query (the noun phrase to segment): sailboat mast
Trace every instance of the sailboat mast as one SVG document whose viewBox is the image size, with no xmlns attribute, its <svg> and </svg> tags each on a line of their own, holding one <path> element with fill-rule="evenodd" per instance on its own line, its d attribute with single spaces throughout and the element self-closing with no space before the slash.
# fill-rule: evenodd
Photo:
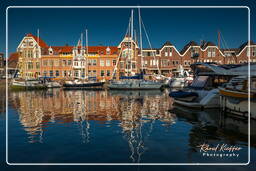
<svg viewBox="0 0 256 171">
<path fill-rule="evenodd" d="M 142 34 L 141 23 L 141 19 L 140 8 L 138 8 L 139 22 L 139 30 L 140 34 L 139 32 L 140 36 L 140 44 L 141 58 L 141 68 L 143 72 L 144 67 L 143 54 L 142 49 L 143 51 L 142 45 L 143 41 L 142 43 Z"/>
<path fill-rule="evenodd" d="M 39 59 L 39 47 L 40 49 L 39 40 L 40 42 L 39 33 L 39 29 L 37 29 L 37 39 L 38 45 L 38 49 L 36 50 L 37 56 Z M 40 67 L 40 74 L 39 74 L 41 77 L 42 73 L 42 67 Z M 40 62 L 39 64 L 41 65 Z M 38 60 L 38 59 L 37 59 L 37 60 Z"/>
<path fill-rule="evenodd" d="M 88 58 L 88 31 L 86 28 L 85 32 L 86 30 L 86 78 L 88 79 L 89 78 L 88 75 L 88 66 L 89 68 L 88 63 L 89 65 Z"/>
<path fill-rule="evenodd" d="M 130 66 L 129 64 L 130 74 L 132 71 L 132 59 L 131 61 L 132 57 L 133 53 L 132 55 L 133 51 L 132 48 L 134 47 L 132 46 L 133 42 L 132 43 L 133 39 L 133 8 L 131 11 L 131 31 L 130 29 L 131 33 L 131 43 L 130 41 L 131 45 L 131 52 L 129 57 L 130 59 L 129 60 L 130 64 L 129 62 Z"/>
</svg>

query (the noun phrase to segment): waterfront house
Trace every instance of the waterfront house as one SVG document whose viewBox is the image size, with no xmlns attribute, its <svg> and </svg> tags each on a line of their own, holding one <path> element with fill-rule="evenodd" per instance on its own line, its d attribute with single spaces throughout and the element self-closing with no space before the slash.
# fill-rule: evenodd
<svg viewBox="0 0 256 171">
<path fill-rule="evenodd" d="M 108 80 L 112 78 L 112 75 L 118 78 L 126 73 L 133 74 L 138 73 L 143 69 L 148 74 L 156 74 L 160 73 L 167 76 L 171 75 L 175 71 L 182 65 L 185 70 L 190 70 L 190 65 L 196 62 L 214 62 L 218 64 L 231 64 L 248 62 L 249 56 L 250 56 L 250 62 L 256 62 L 256 44 L 251 41 L 250 44 L 250 54 L 248 42 L 246 42 L 238 48 L 226 49 L 222 49 L 211 42 L 201 41 L 199 44 L 194 41 L 188 42 L 180 52 L 171 42 L 167 41 L 159 48 L 146 48 L 141 51 L 139 49 L 137 41 L 131 40 L 129 36 L 127 36 L 120 42 L 118 46 L 88 46 L 88 52 L 85 46 L 71 46 L 67 45 L 61 46 L 52 46 L 48 45 L 40 38 L 31 34 L 27 34 L 20 43 L 17 48 L 19 76 L 23 78 L 54 77 L 62 79 L 69 79 L 78 78 L 93 77 L 99 80 Z M 115 71 L 115 75 L 113 75 L 114 69 Z"/>
</svg>

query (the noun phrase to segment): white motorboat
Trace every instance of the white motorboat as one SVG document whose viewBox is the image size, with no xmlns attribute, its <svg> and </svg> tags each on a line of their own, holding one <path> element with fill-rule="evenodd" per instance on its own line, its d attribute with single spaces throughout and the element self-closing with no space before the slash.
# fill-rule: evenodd
<svg viewBox="0 0 256 171">
<path fill-rule="evenodd" d="M 115 89 L 124 90 L 122 89 L 129 90 L 146 90 L 157 89 L 161 89 L 163 84 L 158 82 L 143 80 L 132 80 L 132 79 L 130 80 L 113 81 L 112 81 L 108 87 L 110 89 Z"/>
</svg>

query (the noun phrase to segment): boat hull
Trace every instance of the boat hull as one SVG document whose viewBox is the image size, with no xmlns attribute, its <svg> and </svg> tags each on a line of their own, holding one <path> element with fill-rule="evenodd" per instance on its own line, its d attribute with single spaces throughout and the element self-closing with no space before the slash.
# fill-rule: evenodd
<svg viewBox="0 0 256 171">
<path fill-rule="evenodd" d="M 102 87 L 104 84 L 104 82 L 96 82 L 94 83 L 89 83 L 75 84 L 63 84 L 63 87 L 70 88 L 82 88 L 97 87 Z"/>
<path fill-rule="evenodd" d="M 160 89 L 162 88 L 162 84 L 157 82 L 150 82 L 144 81 L 146 82 L 142 81 L 143 82 L 137 81 L 127 81 L 123 82 L 116 82 L 118 83 L 113 82 L 108 85 L 108 88 L 114 90 L 114 89 L 117 90 L 152 90 L 156 89 L 154 90 Z"/>
<path fill-rule="evenodd" d="M 219 88 L 219 91 L 221 95 L 221 100 L 220 105 L 221 103 L 221 108 L 225 111 L 227 111 L 227 114 L 234 114 L 237 116 L 244 117 L 248 117 L 249 113 L 249 109 L 248 111 L 249 105 L 248 97 L 248 92 L 243 92 L 234 90 L 230 90 L 225 88 Z M 255 94 L 251 93 L 250 97 L 250 117 L 254 119 L 256 119 L 256 103 Z"/>
</svg>

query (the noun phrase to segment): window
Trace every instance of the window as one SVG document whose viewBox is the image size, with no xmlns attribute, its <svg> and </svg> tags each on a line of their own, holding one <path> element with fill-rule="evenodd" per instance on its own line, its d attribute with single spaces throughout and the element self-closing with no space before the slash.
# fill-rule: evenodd
<svg viewBox="0 0 256 171">
<path fill-rule="evenodd" d="M 72 61 L 71 63 L 71 60 L 68 60 L 68 65 L 71 65 Z"/>
<path fill-rule="evenodd" d="M 51 69 L 50 71 L 50 75 L 52 78 L 53 74 L 53 71 Z"/>
<path fill-rule="evenodd" d="M 158 61 L 159 60 L 150 60 L 150 65 L 153 66 L 157 65 Z"/>
<path fill-rule="evenodd" d="M 124 62 L 120 62 L 120 68 L 124 68 Z"/>
<path fill-rule="evenodd" d="M 55 72 L 56 77 L 57 76 L 59 76 L 59 71 L 57 69 Z"/>
<path fill-rule="evenodd" d="M 253 47 L 252 50 L 252 56 L 255 57 L 256 55 L 256 47 Z"/>
<path fill-rule="evenodd" d="M 172 48 L 170 48 L 170 52 L 169 56 L 172 56 Z"/>
<path fill-rule="evenodd" d="M 168 66 L 168 60 L 162 60 L 162 66 L 164 67 Z"/>
<path fill-rule="evenodd" d="M 66 60 L 63 60 L 63 66 L 66 66 L 67 65 Z"/>
<path fill-rule="evenodd" d="M 27 65 L 28 70 L 29 69 L 33 69 L 33 63 L 32 62 L 28 62 Z"/>
<path fill-rule="evenodd" d="M 216 56 L 215 52 L 215 48 L 212 48 L 212 57 L 215 57 Z"/>
<path fill-rule="evenodd" d="M 136 69 L 136 62 L 132 62 L 132 68 L 135 69 Z"/>
<path fill-rule="evenodd" d="M 192 47 L 190 51 L 191 51 L 191 57 L 194 58 L 192 57 L 196 58 L 194 57 L 199 57 L 199 48 L 196 48 Z"/>
<path fill-rule="evenodd" d="M 101 75 L 103 78 L 104 74 L 104 70 L 101 70 Z"/>
<path fill-rule="evenodd" d="M 209 47 L 208 52 L 208 57 L 211 57 L 211 49 Z"/>
<path fill-rule="evenodd" d="M 104 60 L 100 60 L 100 66 L 104 66 Z"/>
<path fill-rule="evenodd" d="M 113 60 L 112 63 L 114 67 L 116 64 L 116 60 Z"/>
<path fill-rule="evenodd" d="M 165 48 L 165 56 L 168 56 L 168 48 Z"/>
<path fill-rule="evenodd" d="M 107 70 L 107 76 L 110 76 L 110 70 Z"/>
<path fill-rule="evenodd" d="M 111 51 L 110 50 L 109 46 L 106 50 L 106 54 L 109 55 Z"/>
<path fill-rule="evenodd" d="M 59 60 L 54 60 L 54 66 L 59 66 Z"/>
<path fill-rule="evenodd" d="M 39 56 L 39 52 L 37 50 L 35 53 L 35 57 L 38 58 Z"/>
<path fill-rule="evenodd" d="M 97 60 L 95 59 L 93 60 L 92 61 L 92 65 L 95 66 L 97 65 Z"/>
<path fill-rule="evenodd" d="M 92 71 L 90 70 L 88 70 L 88 76 L 91 77 L 92 77 Z"/>
<path fill-rule="evenodd" d="M 93 76 L 96 77 L 97 75 L 97 74 L 96 70 L 93 70 Z"/>
<path fill-rule="evenodd" d="M 49 60 L 49 65 L 52 66 L 53 66 L 53 60 Z"/>
<path fill-rule="evenodd" d="M 110 66 L 110 60 L 106 60 L 106 66 Z"/>
<path fill-rule="evenodd" d="M 67 75 L 67 71 L 63 71 L 63 76 L 66 77 Z"/>
<path fill-rule="evenodd" d="M 75 77 L 78 77 L 79 74 L 78 71 L 75 71 Z"/>
<path fill-rule="evenodd" d="M 39 69 L 40 67 L 40 63 L 38 62 L 36 62 L 36 69 Z"/>
<path fill-rule="evenodd" d="M 48 64 L 48 60 L 43 60 L 43 66 L 47 66 Z"/>
<path fill-rule="evenodd" d="M 215 49 L 216 48 L 209 48 L 208 51 L 208 57 L 215 57 L 216 56 Z"/>
<path fill-rule="evenodd" d="M 43 75 L 46 77 L 47 75 L 47 70 L 46 72 L 45 70 Z"/>
<path fill-rule="evenodd" d="M 190 66 L 191 64 L 191 62 L 189 61 L 187 61 L 187 65 Z"/>
</svg>

